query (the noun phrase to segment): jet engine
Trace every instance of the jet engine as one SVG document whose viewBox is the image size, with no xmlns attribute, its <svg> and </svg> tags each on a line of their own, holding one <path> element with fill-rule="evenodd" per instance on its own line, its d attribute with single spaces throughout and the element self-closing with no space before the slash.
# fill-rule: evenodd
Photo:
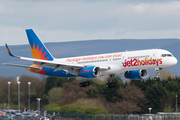
<svg viewBox="0 0 180 120">
<path fill-rule="evenodd" d="M 85 67 L 80 70 L 78 75 L 85 78 L 92 78 L 100 76 L 100 68 L 96 66 L 87 66 L 89 67 Z"/>
<path fill-rule="evenodd" d="M 135 70 L 133 71 L 126 71 L 124 75 L 126 79 L 127 78 L 134 80 L 138 80 L 146 78 L 148 74 L 147 70 Z"/>
</svg>

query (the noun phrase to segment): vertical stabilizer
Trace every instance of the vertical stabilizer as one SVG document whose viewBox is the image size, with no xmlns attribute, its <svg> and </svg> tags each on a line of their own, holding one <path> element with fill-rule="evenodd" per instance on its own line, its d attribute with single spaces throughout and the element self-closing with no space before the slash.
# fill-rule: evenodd
<svg viewBox="0 0 180 120">
<path fill-rule="evenodd" d="M 27 29 L 26 32 L 29 42 L 33 57 L 33 58 L 38 59 L 48 60 L 53 61 L 54 59 L 53 57 L 46 47 L 41 41 L 32 29 Z"/>
</svg>

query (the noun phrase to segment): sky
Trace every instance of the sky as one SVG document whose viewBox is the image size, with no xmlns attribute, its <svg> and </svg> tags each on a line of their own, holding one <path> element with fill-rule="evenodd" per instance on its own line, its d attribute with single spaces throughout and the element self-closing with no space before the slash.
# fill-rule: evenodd
<svg viewBox="0 0 180 120">
<path fill-rule="evenodd" d="M 109 39 L 155 39 L 160 38 L 164 39 L 169 38 L 180 38 L 180 1 L 164 0 L 98 0 L 0 0 L 0 46 L 2 46 L 6 43 L 10 45 L 29 44 L 26 36 L 25 29 L 33 29 L 39 37 L 43 42 L 60 42 L 75 41 L 86 40 Z"/>
</svg>

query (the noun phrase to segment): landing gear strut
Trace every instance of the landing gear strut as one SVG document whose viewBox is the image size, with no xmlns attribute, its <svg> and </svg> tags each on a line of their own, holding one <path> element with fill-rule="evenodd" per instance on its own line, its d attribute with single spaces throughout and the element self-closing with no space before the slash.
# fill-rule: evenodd
<svg viewBox="0 0 180 120">
<path fill-rule="evenodd" d="M 85 78 L 83 78 L 84 82 L 82 82 L 78 85 L 81 87 L 85 87 L 90 85 L 88 80 L 87 82 Z"/>
<path fill-rule="evenodd" d="M 162 70 L 162 68 L 155 68 L 155 69 L 157 73 L 155 78 L 153 79 L 156 81 L 160 81 L 160 77 L 159 79 L 160 74 L 160 70 Z"/>
<path fill-rule="evenodd" d="M 112 74 L 110 76 L 110 82 L 106 84 L 106 88 L 113 88 L 117 85 L 116 84 L 115 82 L 112 82 L 114 78 L 114 76 L 116 75 Z"/>
</svg>

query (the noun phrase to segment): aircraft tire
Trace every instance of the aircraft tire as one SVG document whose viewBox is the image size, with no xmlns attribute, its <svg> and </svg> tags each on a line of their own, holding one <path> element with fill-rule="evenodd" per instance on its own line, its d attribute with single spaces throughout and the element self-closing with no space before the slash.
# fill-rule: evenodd
<svg viewBox="0 0 180 120">
<path fill-rule="evenodd" d="M 160 81 L 160 78 L 159 77 L 155 77 L 154 80 L 156 81 Z"/>
<path fill-rule="evenodd" d="M 106 88 L 109 88 L 109 83 L 107 83 L 106 86 Z"/>
<path fill-rule="evenodd" d="M 83 87 L 83 83 L 82 82 L 78 84 L 80 85 L 78 86 Z"/>
<path fill-rule="evenodd" d="M 110 88 L 113 88 L 114 87 L 114 83 L 112 83 L 114 82 L 110 83 Z"/>
<path fill-rule="evenodd" d="M 90 84 L 88 80 L 86 83 L 86 86 L 89 86 Z"/>
<path fill-rule="evenodd" d="M 116 87 L 116 83 L 112 82 L 114 83 L 108 83 L 106 84 L 106 88 L 112 88 Z"/>
<path fill-rule="evenodd" d="M 84 82 L 82 83 L 84 88 L 85 87 L 87 86 L 87 82 Z"/>
<path fill-rule="evenodd" d="M 116 87 L 116 83 L 113 83 L 113 87 Z"/>
</svg>

